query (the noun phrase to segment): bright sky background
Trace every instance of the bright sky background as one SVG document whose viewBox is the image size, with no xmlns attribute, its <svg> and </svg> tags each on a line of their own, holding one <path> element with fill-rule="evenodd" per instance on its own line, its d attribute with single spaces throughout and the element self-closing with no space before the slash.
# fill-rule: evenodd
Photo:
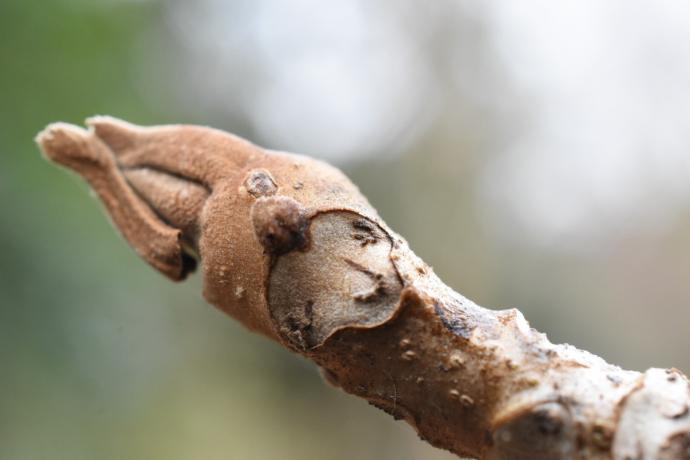
<svg viewBox="0 0 690 460">
<path fill-rule="evenodd" d="M 226 2 L 215 0 L 179 2 L 170 10 L 169 23 L 188 51 L 185 62 L 193 62 L 186 78 L 196 105 L 229 114 L 241 112 L 266 146 L 312 154 L 340 164 L 368 157 L 401 154 L 424 135 L 445 107 L 471 99 L 499 123 L 518 126 L 509 141 L 489 152 L 478 196 L 503 210 L 487 216 L 495 229 L 508 227 L 521 238 L 531 235 L 536 242 L 554 243 L 575 237 L 589 242 L 632 219 L 641 231 L 660 231 L 673 221 L 675 207 L 690 198 L 690 4 L 679 1 L 532 1 L 530 9 L 517 2 L 384 2 L 379 7 L 364 0 L 319 1 L 315 0 Z M 483 44 L 477 50 L 499 66 L 475 69 L 459 56 L 456 69 L 447 74 L 438 68 L 438 49 L 451 56 L 472 49 L 472 43 L 464 43 L 461 32 L 445 42 L 433 42 L 433 33 L 442 27 L 461 29 L 475 22 L 481 25 Z M 443 78 L 455 79 L 463 97 L 446 93 Z M 252 81 L 252 88 L 234 83 Z M 498 68 L 503 78 L 493 78 Z"/>
<path fill-rule="evenodd" d="M 690 4 L 678 1 L 645 2 L 639 1 L 580 1 L 558 2 L 539 1 L 540 8 L 522 8 L 516 3 L 502 3 L 488 12 L 487 16 L 498 52 L 520 90 L 528 94 L 532 122 L 517 141 L 497 158 L 487 175 L 488 192 L 506 205 L 530 232 L 552 236 L 598 232 L 598 227 L 617 226 L 632 218 L 640 228 L 659 229 L 669 223 L 679 202 L 687 202 L 690 192 Z M 492 184 L 503 184 L 497 190 Z"/>
</svg>

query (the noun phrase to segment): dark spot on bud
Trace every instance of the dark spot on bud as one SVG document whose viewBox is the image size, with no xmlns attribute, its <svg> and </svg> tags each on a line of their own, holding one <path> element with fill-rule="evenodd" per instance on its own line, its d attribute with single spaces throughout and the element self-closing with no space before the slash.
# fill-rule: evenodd
<svg viewBox="0 0 690 460">
<path fill-rule="evenodd" d="M 300 203 L 291 198 L 282 196 L 261 197 L 252 207 L 251 216 L 256 236 L 268 254 L 278 256 L 296 249 L 302 249 L 307 246 L 308 238 L 309 219 Z"/>
</svg>

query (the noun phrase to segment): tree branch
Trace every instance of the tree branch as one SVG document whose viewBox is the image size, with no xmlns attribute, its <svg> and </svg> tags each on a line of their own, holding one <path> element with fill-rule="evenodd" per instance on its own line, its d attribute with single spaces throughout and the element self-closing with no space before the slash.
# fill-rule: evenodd
<svg viewBox="0 0 690 460">
<path fill-rule="evenodd" d="M 657 459 L 690 459 L 690 388 L 686 376 L 674 369 L 651 369 L 643 373 L 622 370 L 589 353 L 567 345 L 555 345 L 529 326 L 519 310 L 492 311 L 478 306 L 444 285 L 428 266 L 411 252 L 405 241 L 388 228 L 355 186 L 337 169 L 303 156 L 267 151 L 226 133 L 208 128 L 182 125 L 144 128 L 105 116 L 88 119 L 89 130 L 61 123 L 50 125 L 36 138 L 44 153 L 52 160 L 81 173 L 100 197 L 117 228 L 144 260 L 173 280 L 181 280 L 200 262 L 203 274 L 205 299 L 250 328 L 311 359 L 323 369 L 327 381 L 412 424 L 422 439 L 460 455 L 491 459 L 570 459 L 574 458 Z"/>
</svg>

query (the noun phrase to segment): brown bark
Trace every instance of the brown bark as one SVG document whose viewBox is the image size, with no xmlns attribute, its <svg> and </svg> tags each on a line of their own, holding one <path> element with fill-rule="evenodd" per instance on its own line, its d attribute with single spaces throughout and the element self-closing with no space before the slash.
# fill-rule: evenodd
<svg viewBox="0 0 690 460">
<path fill-rule="evenodd" d="M 424 440 L 460 455 L 482 458 L 539 459 L 605 458 L 626 459 L 690 459 L 690 386 L 686 377 L 676 369 L 651 369 L 643 373 L 625 371 L 573 346 L 551 344 L 544 335 L 531 328 L 518 310 L 493 311 L 479 307 L 444 285 L 428 266 L 411 252 L 405 241 L 388 228 L 355 186 L 335 168 L 299 155 L 267 151 L 229 134 L 208 128 L 182 125 L 144 128 L 105 116 L 88 119 L 89 130 L 61 123 L 50 125 L 36 139 L 47 157 L 82 174 L 98 194 L 118 229 L 143 259 L 174 281 L 183 279 L 199 261 L 203 274 L 205 299 L 250 328 L 311 359 L 323 369 L 327 381 L 410 423 Z"/>
</svg>

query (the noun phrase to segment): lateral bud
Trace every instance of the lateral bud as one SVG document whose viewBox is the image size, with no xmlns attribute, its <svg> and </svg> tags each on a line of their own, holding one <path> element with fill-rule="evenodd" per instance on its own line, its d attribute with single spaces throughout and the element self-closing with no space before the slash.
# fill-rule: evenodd
<svg viewBox="0 0 690 460">
<path fill-rule="evenodd" d="M 309 219 L 303 206 L 294 199 L 284 196 L 269 196 L 259 198 L 251 208 L 251 217 L 256 236 L 267 253 L 274 256 L 282 255 L 297 249 L 301 249 L 307 246 L 308 240 Z"/>
</svg>

